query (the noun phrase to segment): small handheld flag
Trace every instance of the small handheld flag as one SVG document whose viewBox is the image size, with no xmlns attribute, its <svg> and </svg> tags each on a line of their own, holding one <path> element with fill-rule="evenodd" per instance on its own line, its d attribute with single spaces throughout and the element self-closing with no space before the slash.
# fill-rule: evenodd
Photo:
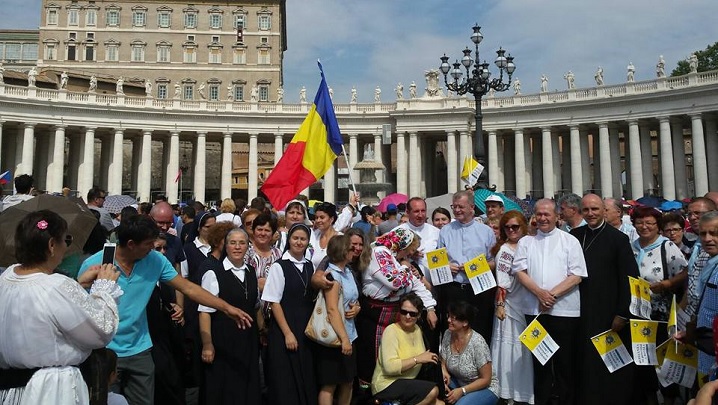
<svg viewBox="0 0 718 405">
<path fill-rule="evenodd" d="M 8 169 L 8 171 L 6 171 L 0 175 L 0 185 L 4 185 L 11 182 L 13 178 L 11 173 Z"/>
</svg>

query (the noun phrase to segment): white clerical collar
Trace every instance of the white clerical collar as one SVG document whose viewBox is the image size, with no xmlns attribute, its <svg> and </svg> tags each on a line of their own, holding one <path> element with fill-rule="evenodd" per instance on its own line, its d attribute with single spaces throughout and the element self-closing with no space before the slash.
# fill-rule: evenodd
<svg viewBox="0 0 718 405">
<path fill-rule="evenodd" d="M 226 271 L 233 270 L 242 271 L 246 271 L 247 269 L 246 263 L 245 265 L 244 263 L 241 267 L 237 267 L 228 259 L 230 258 L 225 258 L 222 262 L 223 266 Z"/>
<path fill-rule="evenodd" d="M 307 261 L 306 257 L 303 257 L 299 260 L 298 260 L 292 256 L 290 252 L 288 250 L 282 255 L 282 259 L 288 260 L 296 264 L 303 264 Z"/>
<path fill-rule="evenodd" d="M 588 228 L 592 230 L 596 230 L 602 228 L 606 223 L 604 219 L 598 226 L 594 228 L 587 224 Z"/>
<path fill-rule="evenodd" d="M 554 227 L 551 231 L 547 232 L 544 232 L 539 229 L 537 229 L 537 235 L 539 235 L 545 237 L 553 235 L 557 232 L 560 231 L 557 227 Z"/>
</svg>

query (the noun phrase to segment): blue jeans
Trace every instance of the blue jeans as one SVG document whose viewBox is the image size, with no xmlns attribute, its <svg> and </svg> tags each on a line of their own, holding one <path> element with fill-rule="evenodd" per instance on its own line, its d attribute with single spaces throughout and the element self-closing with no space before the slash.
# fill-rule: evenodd
<svg viewBox="0 0 718 405">
<path fill-rule="evenodd" d="M 459 399 L 455 404 L 458 405 L 496 405 L 498 401 L 498 397 L 492 392 L 487 387 L 478 391 L 469 392 L 464 396 Z M 449 388 L 454 389 L 459 386 L 458 381 L 452 377 L 449 384 Z"/>
</svg>

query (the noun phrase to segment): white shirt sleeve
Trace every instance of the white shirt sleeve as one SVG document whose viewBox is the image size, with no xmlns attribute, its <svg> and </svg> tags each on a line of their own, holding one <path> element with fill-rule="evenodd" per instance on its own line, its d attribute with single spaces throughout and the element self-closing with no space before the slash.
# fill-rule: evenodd
<svg viewBox="0 0 718 405">
<path fill-rule="evenodd" d="M 353 210 L 349 206 L 345 206 L 342 211 L 337 218 L 333 226 L 334 230 L 341 232 L 345 229 L 351 225 L 353 214 Z"/>
<path fill-rule="evenodd" d="M 59 328 L 65 334 L 72 337 L 72 339 L 79 347 L 93 349 L 106 346 L 112 339 L 117 329 L 119 321 L 118 310 L 115 300 L 108 291 L 99 291 L 89 294 L 75 281 L 68 278 L 57 289 L 58 294 L 52 312 Z"/>
<path fill-rule="evenodd" d="M 568 275 L 575 275 L 584 278 L 588 277 L 587 267 L 581 246 L 577 239 L 572 236 L 570 238 L 566 238 L 567 244 L 566 248 L 568 252 L 569 263 L 568 264 Z"/>
<path fill-rule="evenodd" d="M 206 290 L 215 296 L 217 296 L 219 292 L 219 287 L 217 278 L 215 273 L 213 270 L 209 270 L 203 275 L 201 283 L 202 288 Z M 214 313 L 217 309 L 198 304 L 198 312 Z"/>
<path fill-rule="evenodd" d="M 261 298 L 263 301 L 277 303 L 281 302 L 283 295 L 285 284 L 284 272 L 281 266 L 276 262 L 271 265 Z"/>
<path fill-rule="evenodd" d="M 180 273 L 183 278 L 187 278 L 188 276 L 188 262 L 189 261 L 185 260 L 180 263 Z"/>
</svg>

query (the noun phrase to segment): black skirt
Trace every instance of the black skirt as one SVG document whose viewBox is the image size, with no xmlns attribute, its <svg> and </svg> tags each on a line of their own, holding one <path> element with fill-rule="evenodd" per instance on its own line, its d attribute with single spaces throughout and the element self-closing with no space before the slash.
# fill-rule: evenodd
<svg viewBox="0 0 718 405">
<path fill-rule="evenodd" d="M 319 386 L 352 383 L 357 374 L 356 357 L 356 345 L 353 343 L 352 353 L 349 357 L 341 353 L 341 348 L 331 348 L 314 343 L 313 348 L 315 361 L 316 381 Z"/>
</svg>

